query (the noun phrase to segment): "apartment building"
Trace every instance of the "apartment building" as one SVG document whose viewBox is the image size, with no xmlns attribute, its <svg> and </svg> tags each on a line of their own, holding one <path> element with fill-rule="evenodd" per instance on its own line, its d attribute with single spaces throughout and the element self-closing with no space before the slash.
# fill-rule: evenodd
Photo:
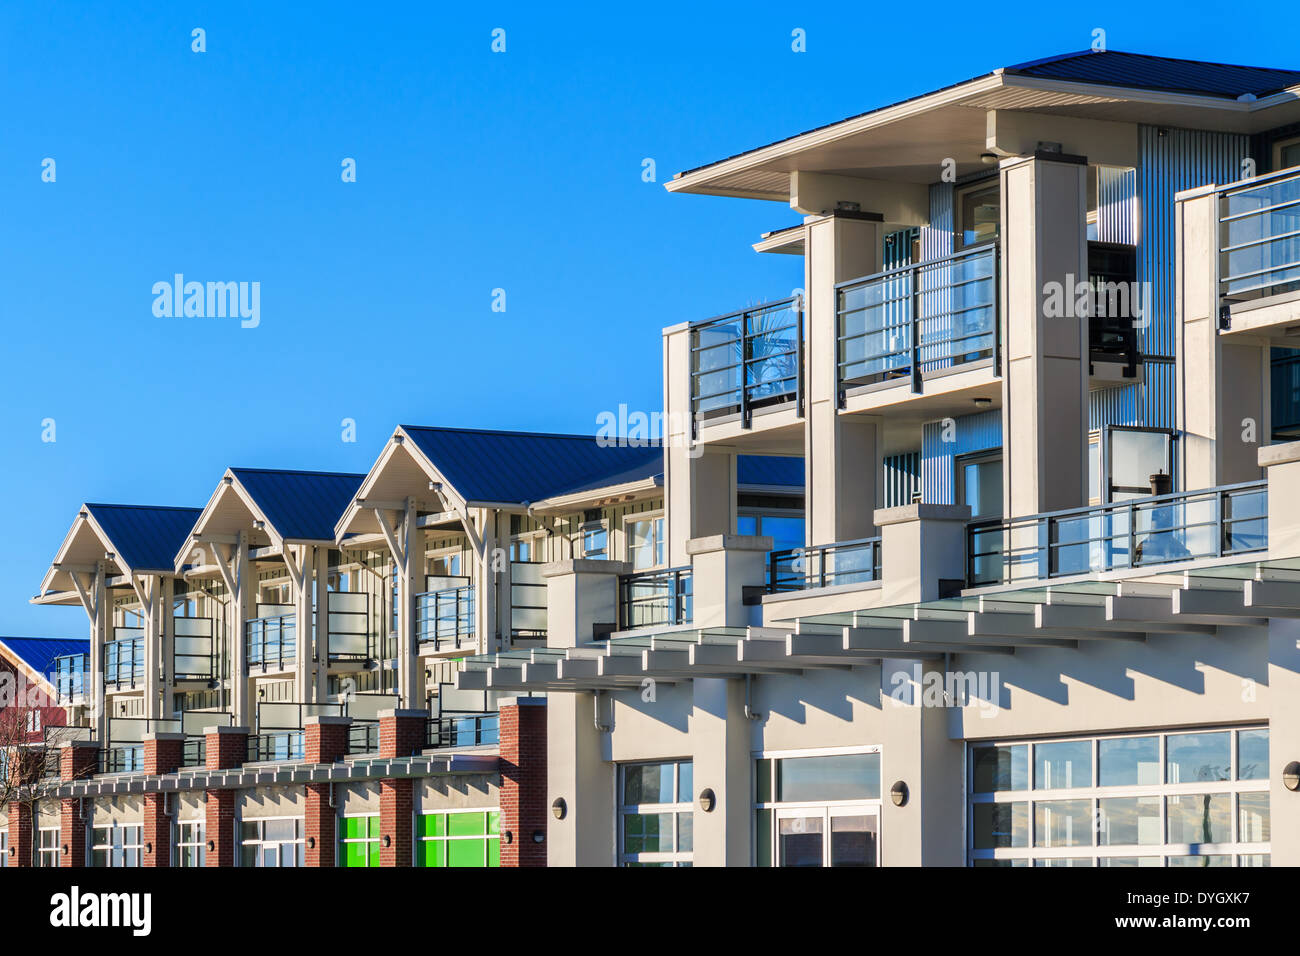
<svg viewBox="0 0 1300 956">
<path fill-rule="evenodd" d="M 59 770 L 35 806 L 10 804 L 9 860 L 79 865 L 243 865 L 1236 866 L 1300 863 L 1300 629 L 1300 390 L 1300 72 L 1091 51 L 1012 66 L 683 172 L 669 191 L 789 204 L 753 249 L 803 258 L 804 284 L 756 307 L 663 329 L 663 442 L 399 425 L 365 476 L 230 468 L 202 510 L 83 505 L 34 601 L 83 606 L 91 623 L 88 649 L 62 666 L 104 702 L 65 701 L 82 738 L 62 742 Z"/>
</svg>

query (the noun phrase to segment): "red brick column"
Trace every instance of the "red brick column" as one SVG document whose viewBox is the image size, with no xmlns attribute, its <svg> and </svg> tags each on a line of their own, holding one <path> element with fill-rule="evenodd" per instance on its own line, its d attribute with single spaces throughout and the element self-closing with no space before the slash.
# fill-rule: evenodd
<svg viewBox="0 0 1300 956">
<path fill-rule="evenodd" d="M 9 804 L 8 811 L 9 867 L 31 867 L 33 863 L 33 832 L 32 807 L 30 803 L 15 800 Z"/>
<path fill-rule="evenodd" d="M 413 865 L 413 780 L 407 779 L 385 779 L 380 782 L 380 798 L 381 867 L 407 867 Z M 429 715 L 426 710 L 387 710 L 379 712 L 380 730 L 380 745 L 379 754 L 381 758 L 397 759 L 419 754 L 425 747 Z"/>
<path fill-rule="evenodd" d="M 234 867 L 236 850 L 235 815 L 236 791 L 229 789 L 210 789 L 205 792 L 205 867 Z M 248 728 L 218 726 L 205 729 L 206 745 L 206 769 L 211 771 L 240 768 L 247 758 Z"/>
<path fill-rule="evenodd" d="M 426 710 L 389 710 L 379 712 L 380 735 L 379 754 L 380 758 L 397 758 L 408 757 L 420 753 L 425 749 L 425 745 L 429 715 Z"/>
<path fill-rule="evenodd" d="M 500 728 L 499 769 L 501 781 L 499 794 L 501 843 L 499 864 L 503 867 L 544 867 L 547 863 L 546 833 L 548 816 L 547 795 L 547 718 L 546 701 L 542 698 L 518 698 L 499 702 Z M 543 834 L 542 842 L 535 841 L 535 833 Z"/>
<path fill-rule="evenodd" d="M 171 820 L 166 811 L 166 795 L 161 792 L 150 792 L 143 796 L 143 835 L 144 851 L 141 866 L 154 868 L 171 866 L 170 845 L 171 835 Z M 144 736 L 144 772 L 151 775 L 164 775 L 175 773 L 181 766 L 185 736 L 180 733 L 151 733 Z"/>
<path fill-rule="evenodd" d="M 330 803 L 330 783 L 307 783 L 305 787 L 305 832 L 306 842 L 304 861 L 307 867 L 336 867 L 336 810 Z M 344 757 L 348 751 L 350 717 L 322 716 L 308 716 L 304 726 L 304 756 L 307 763 L 332 764 Z"/>
<path fill-rule="evenodd" d="M 73 797 L 60 800 L 60 843 L 59 866 L 65 868 L 78 868 L 86 866 L 86 822 L 82 812 L 81 801 Z M 64 782 L 89 779 L 97 770 L 98 743 L 90 741 L 67 741 L 60 748 L 60 778 Z"/>
</svg>

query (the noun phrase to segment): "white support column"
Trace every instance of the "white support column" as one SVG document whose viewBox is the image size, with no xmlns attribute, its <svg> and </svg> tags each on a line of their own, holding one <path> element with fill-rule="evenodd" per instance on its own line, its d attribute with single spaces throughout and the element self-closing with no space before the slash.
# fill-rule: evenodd
<svg viewBox="0 0 1300 956">
<path fill-rule="evenodd" d="M 247 667 L 246 622 L 256 615 L 257 590 L 249 558 L 249 545 L 246 533 L 241 531 L 234 546 L 212 543 L 210 549 L 227 591 L 226 608 L 226 620 L 230 651 L 230 709 L 237 727 L 252 727 L 254 715 L 250 700 Z"/>
<path fill-rule="evenodd" d="M 161 641 L 162 671 L 161 691 L 162 697 L 161 716 L 168 719 L 174 712 L 175 672 L 175 617 L 174 604 L 175 580 L 170 577 L 160 577 L 159 582 L 160 589 L 159 604 L 162 628 Z"/>
<path fill-rule="evenodd" d="M 1086 232 L 1087 166 L 1083 157 L 1045 158 L 1041 155 L 1005 162 L 1001 169 L 1002 211 L 1002 306 L 1004 366 L 1003 436 L 1004 440 L 1004 514 L 1014 517 L 1080 506 L 1087 503 L 1088 379 L 1088 317 L 1073 306 L 1076 283 L 1087 281 L 1088 265 Z M 1058 303 L 1065 315 L 1050 314 Z M 1056 300 L 1048 297 L 1051 290 L 1059 290 Z"/>
<path fill-rule="evenodd" d="M 87 685 L 84 689 L 84 696 L 90 708 L 95 737 L 103 745 L 107 738 L 107 712 L 104 677 L 104 645 L 108 630 L 108 613 L 106 595 L 106 570 L 103 560 L 96 561 L 93 572 L 83 575 L 75 571 L 71 573 L 72 582 L 89 620 L 89 651 Z"/>
<path fill-rule="evenodd" d="M 1267 341 L 1221 336 L 1218 330 L 1219 199 L 1212 185 L 1177 195 L 1175 210 L 1177 241 L 1176 317 L 1177 327 L 1177 426 L 1183 440 L 1180 452 L 1184 489 L 1192 490 L 1254 480 L 1261 476 L 1256 454 L 1270 439 L 1271 349 Z"/>
<path fill-rule="evenodd" d="M 471 573 L 474 595 L 475 635 L 480 653 L 489 653 L 499 650 L 497 638 L 500 618 L 498 604 L 497 574 L 493 572 L 494 556 L 500 546 L 493 520 L 493 512 L 487 509 L 474 508 L 469 512 L 468 521 L 476 531 L 477 541 L 474 545 L 475 559 Z"/>
<path fill-rule="evenodd" d="M 281 554 L 290 576 L 292 597 L 295 610 L 295 634 L 296 644 L 294 668 L 295 700 L 300 703 L 310 703 L 314 682 L 314 658 L 317 652 L 315 631 L 319 625 L 314 622 L 313 603 L 314 557 L 310 547 L 301 545 L 285 545 Z"/>
<path fill-rule="evenodd" d="M 879 272 L 882 268 L 883 240 L 881 222 L 832 216 L 810 221 L 805 228 L 805 263 L 808 390 L 805 436 L 806 534 L 809 546 L 872 536 L 875 532 L 872 517 L 875 507 L 881 463 L 877 419 L 839 414 L 837 283 Z"/>
<path fill-rule="evenodd" d="M 163 641 L 161 625 L 160 578 L 152 575 L 138 578 L 132 575 L 132 586 L 140 602 L 143 622 L 144 654 L 143 717 L 154 721 L 162 716 L 160 698 L 162 688 L 161 673 L 161 653 Z"/>
<path fill-rule="evenodd" d="M 328 597 L 329 547 L 313 547 L 313 574 L 315 586 L 317 611 L 314 645 L 314 671 L 311 682 L 312 701 L 319 702 L 325 701 L 328 695 L 328 679 L 330 644 L 331 636 L 329 629 Z"/>
<path fill-rule="evenodd" d="M 418 526 L 418 515 L 414 499 L 407 497 L 401 511 L 396 512 L 396 527 L 382 509 L 373 509 L 392 556 L 397 589 L 397 689 L 402 709 L 424 709 L 425 703 L 423 669 L 420 665 L 416 595 L 423 589 L 424 551 L 424 533 Z"/>
</svg>

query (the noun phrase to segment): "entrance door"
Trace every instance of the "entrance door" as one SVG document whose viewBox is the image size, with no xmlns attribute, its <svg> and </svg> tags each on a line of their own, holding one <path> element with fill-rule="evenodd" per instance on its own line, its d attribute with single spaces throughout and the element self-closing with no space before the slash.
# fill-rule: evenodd
<svg viewBox="0 0 1300 956">
<path fill-rule="evenodd" d="M 879 865 L 879 825 L 878 810 L 874 807 L 836 807 L 780 810 L 777 814 L 777 839 L 778 865 L 782 867 L 873 867 Z"/>
</svg>

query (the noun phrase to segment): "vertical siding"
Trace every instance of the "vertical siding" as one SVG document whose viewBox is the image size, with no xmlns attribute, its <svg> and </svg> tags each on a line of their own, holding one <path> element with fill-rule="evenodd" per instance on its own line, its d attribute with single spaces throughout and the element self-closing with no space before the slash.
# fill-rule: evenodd
<svg viewBox="0 0 1300 956">
<path fill-rule="evenodd" d="M 937 183 L 930 186 L 929 195 L 930 205 L 929 224 L 920 228 L 921 259 L 925 261 L 949 255 L 954 251 L 954 185 L 950 183 Z"/>
<path fill-rule="evenodd" d="M 920 490 L 921 451 L 912 451 L 884 457 L 882 461 L 883 477 L 883 507 L 890 508 L 910 503 L 915 492 Z"/>
<path fill-rule="evenodd" d="M 954 459 L 958 456 L 999 448 L 1002 444 L 1002 428 L 1001 411 L 996 409 L 955 419 L 953 439 L 950 443 L 943 440 L 944 422 L 938 421 L 924 424 L 922 431 L 922 457 L 921 466 L 922 500 L 928 503 L 947 504 L 955 503 L 955 482 Z"/>
<path fill-rule="evenodd" d="M 1135 244 L 1137 240 L 1137 170 L 1129 168 L 1102 166 L 1097 169 L 1098 181 L 1097 197 L 1098 213 L 1098 241 Z"/>
</svg>

